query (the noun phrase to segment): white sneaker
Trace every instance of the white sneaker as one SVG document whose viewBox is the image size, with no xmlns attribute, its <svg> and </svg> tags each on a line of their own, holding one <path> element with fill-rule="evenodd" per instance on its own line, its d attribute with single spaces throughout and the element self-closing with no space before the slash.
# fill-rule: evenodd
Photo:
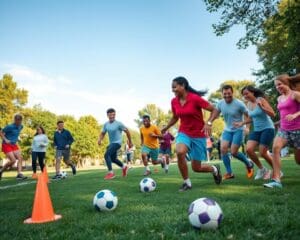
<svg viewBox="0 0 300 240">
<path fill-rule="evenodd" d="M 264 177 L 264 176 L 268 170 L 264 167 L 262 169 L 258 169 L 256 175 L 254 179 L 255 180 L 263 179 Z"/>
</svg>

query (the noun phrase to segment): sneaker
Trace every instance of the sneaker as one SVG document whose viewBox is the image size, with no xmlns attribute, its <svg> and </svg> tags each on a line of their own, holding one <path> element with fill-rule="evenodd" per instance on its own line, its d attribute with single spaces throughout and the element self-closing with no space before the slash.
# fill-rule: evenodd
<svg viewBox="0 0 300 240">
<path fill-rule="evenodd" d="M 262 169 L 258 169 L 256 175 L 254 179 L 255 180 L 263 179 L 264 176 L 268 170 L 264 167 Z"/>
<path fill-rule="evenodd" d="M 266 171 L 263 177 L 264 180 L 269 180 L 271 177 L 271 172 L 273 171 L 266 169 Z"/>
<path fill-rule="evenodd" d="M 225 173 L 227 174 L 223 175 L 223 180 L 226 180 L 235 178 L 234 174 L 230 173 Z"/>
<path fill-rule="evenodd" d="M 282 186 L 281 182 L 277 181 L 273 179 L 268 183 L 262 185 L 266 188 L 282 188 Z"/>
<path fill-rule="evenodd" d="M 179 192 L 182 192 L 192 189 L 192 186 L 190 186 L 186 183 L 183 183 L 181 187 L 179 188 Z"/>
<path fill-rule="evenodd" d="M 37 179 L 38 177 L 36 173 L 33 173 L 32 175 L 32 179 Z"/>
<path fill-rule="evenodd" d="M 127 176 L 128 170 L 128 166 L 124 166 L 126 167 L 122 168 L 122 176 L 125 177 Z"/>
<path fill-rule="evenodd" d="M 73 175 L 76 175 L 76 167 L 73 163 L 73 165 L 71 165 Z"/>
<path fill-rule="evenodd" d="M 218 164 L 214 165 L 213 166 L 217 168 L 217 173 L 213 173 L 213 175 L 215 183 L 219 185 L 221 183 L 222 179 L 221 171 L 220 169 L 220 165 Z"/>
<path fill-rule="evenodd" d="M 150 170 L 146 170 L 143 175 L 143 176 L 147 176 L 151 174 L 151 171 Z"/>
<path fill-rule="evenodd" d="M 24 180 L 28 178 L 21 173 L 19 173 L 16 177 L 17 180 Z"/>
<path fill-rule="evenodd" d="M 252 178 L 254 174 L 254 165 L 252 161 L 250 161 L 250 166 L 248 166 L 246 167 L 247 171 L 247 176 L 248 178 Z"/>
<path fill-rule="evenodd" d="M 104 178 L 106 180 L 110 180 L 115 178 L 115 174 L 113 172 L 109 172 L 109 174 L 108 172 Z"/>
<path fill-rule="evenodd" d="M 54 180 L 61 180 L 62 178 L 63 177 L 59 174 L 57 174 L 51 178 Z"/>
</svg>

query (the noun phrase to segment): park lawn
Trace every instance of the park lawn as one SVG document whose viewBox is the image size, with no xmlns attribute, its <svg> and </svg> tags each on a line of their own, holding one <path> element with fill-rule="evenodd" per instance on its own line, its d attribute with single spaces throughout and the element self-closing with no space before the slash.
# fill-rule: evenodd
<svg viewBox="0 0 300 240">
<path fill-rule="evenodd" d="M 102 179 L 106 171 L 100 170 L 79 171 L 74 178 L 69 171 L 67 180 L 53 181 L 49 184 L 49 188 L 55 212 L 64 216 L 61 220 L 49 223 L 29 225 L 23 224 L 23 220 L 31 215 L 35 187 L 34 183 L 6 189 L 1 188 L 8 185 L 16 185 L 15 172 L 5 173 L 4 177 L 0 183 L 0 239 L 132 239 L 244 239 L 299 239 L 300 233 L 300 180 L 299 176 L 300 166 L 297 166 L 292 158 L 283 160 L 284 183 L 284 189 L 266 189 L 262 188 L 263 180 L 254 181 L 246 178 L 244 165 L 234 159 L 232 163 L 236 178 L 225 182 L 218 186 L 214 182 L 211 174 L 201 174 L 191 173 L 193 189 L 186 192 L 177 192 L 182 182 L 176 165 L 172 165 L 168 175 L 161 171 L 151 176 L 157 183 L 157 191 L 150 193 L 139 193 L 139 183 L 142 178 L 143 168 L 130 169 L 128 178 L 122 178 L 120 169 L 116 171 L 118 177 L 108 182 Z M 188 221 L 187 210 L 190 203 L 199 197 L 207 197 L 215 199 L 223 210 L 224 218 L 220 228 L 216 231 L 201 231 L 193 229 Z M 102 189 L 111 189 L 117 193 L 119 201 L 117 209 L 112 212 L 97 212 L 91 204 L 95 193 Z M 223 172 L 225 167 L 221 164 Z"/>
</svg>

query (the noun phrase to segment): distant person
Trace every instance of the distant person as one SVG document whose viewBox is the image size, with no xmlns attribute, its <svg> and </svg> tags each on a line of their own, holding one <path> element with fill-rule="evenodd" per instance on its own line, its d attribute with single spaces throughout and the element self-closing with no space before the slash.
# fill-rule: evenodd
<svg viewBox="0 0 300 240">
<path fill-rule="evenodd" d="M 213 143 L 211 139 L 211 137 L 207 137 L 206 139 L 207 153 L 207 157 L 208 161 L 212 160 L 212 159 Z"/>
<path fill-rule="evenodd" d="M 241 152 L 239 152 L 239 148 L 243 143 L 244 127 L 235 127 L 233 122 L 241 122 L 248 114 L 245 104 L 241 101 L 233 97 L 233 87 L 230 85 L 225 85 L 221 88 L 223 99 L 218 102 L 216 109 L 212 114 L 212 122 L 221 114 L 223 115 L 225 122 L 225 127 L 222 134 L 221 141 L 221 156 L 226 169 L 226 173 L 223 177 L 224 181 L 235 177 L 231 167 L 231 155 L 239 160 L 245 165 L 247 173 L 247 177 L 250 178 L 253 176 L 254 172 L 253 167 L 253 163 Z M 230 153 L 228 152 L 230 149 Z"/>
<path fill-rule="evenodd" d="M 14 121 L 13 123 L 8 125 L 1 130 L 0 135 L 3 141 L 2 142 L 2 150 L 6 156 L 7 160 L 9 161 L 5 163 L 0 171 L 0 180 L 2 179 L 2 175 L 4 171 L 8 168 L 12 167 L 16 162 L 18 159 L 17 168 L 17 173 L 18 171 L 16 178 L 18 180 L 24 180 L 28 178 L 22 174 L 22 163 L 23 159 L 21 154 L 21 150 L 17 144 L 19 137 L 21 131 L 22 131 L 23 127 L 22 122 L 23 118 L 21 114 L 16 114 L 14 117 Z"/>
<path fill-rule="evenodd" d="M 108 172 L 103 179 L 108 180 L 114 179 L 116 175 L 113 171 L 112 167 L 112 163 L 114 163 L 119 166 L 122 170 L 122 176 L 125 177 L 127 176 L 128 166 L 117 159 L 117 153 L 120 148 L 121 148 L 122 140 L 122 132 L 124 131 L 125 132 L 127 136 L 128 142 L 130 148 L 133 147 L 133 146 L 130 133 L 127 127 L 121 122 L 116 120 L 116 113 L 115 109 L 111 108 L 110 107 L 107 111 L 107 116 L 109 121 L 105 123 L 101 132 L 98 140 L 98 144 L 101 145 L 106 133 L 108 133 L 109 139 L 109 144 L 104 155 L 105 160 L 108 170 Z"/>
<path fill-rule="evenodd" d="M 32 167 L 33 173 L 32 177 L 33 179 L 37 179 L 37 173 L 36 175 L 37 165 L 37 158 L 38 160 L 41 171 L 43 171 L 45 164 L 44 160 L 45 160 L 47 146 L 48 146 L 49 141 L 44 129 L 42 126 L 38 126 L 36 130 L 35 136 L 34 136 L 32 144 L 32 148 L 31 152 L 32 158 Z"/>
<path fill-rule="evenodd" d="M 148 160 L 151 159 L 153 165 L 160 164 L 160 163 L 165 164 L 163 159 L 158 159 L 159 151 L 159 138 L 161 138 L 162 137 L 161 132 L 158 128 L 158 127 L 150 123 L 150 116 L 146 115 L 142 116 L 143 121 L 143 125 L 140 129 L 141 144 L 142 148 L 141 150 L 143 163 L 145 168 L 144 174 L 142 175 L 147 176 L 151 174 L 151 172 L 150 168 L 148 164 Z"/>
<path fill-rule="evenodd" d="M 132 163 L 134 151 L 134 149 L 135 151 L 134 146 L 131 146 L 130 148 L 130 144 L 128 138 L 125 145 L 125 152 L 126 162 L 129 169 L 132 168 Z"/>
<path fill-rule="evenodd" d="M 218 159 L 222 160 L 221 155 L 221 140 L 220 137 L 217 141 L 216 146 L 216 148 L 218 152 Z"/>
<path fill-rule="evenodd" d="M 240 127 L 243 125 L 248 124 L 252 122 L 253 126 L 253 130 L 249 133 L 246 149 L 247 154 L 251 159 L 257 166 L 258 170 L 254 179 L 270 179 L 270 171 L 265 167 L 263 165 L 259 159 L 255 151 L 255 150 L 258 145 L 260 156 L 264 158 L 268 164 L 272 167 L 272 156 L 270 155 L 268 150 L 273 141 L 275 134 L 274 125 L 272 119 L 275 115 L 274 111 L 261 90 L 250 85 L 242 88 L 241 92 L 245 100 L 247 101 L 248 117 L 244 122 L 236 123 L 235 124 L 236 127 Z"/>
<path fill-rule="evenodd" d="M 168 173 L 169 169 L 170 158 L 171 154 L 171 147 L 172 141 L 176 140 L 175 139 L 173 135 L 168 131 L 166 131 L 162 136 L 160 140 L 159 141 L 160 145 L 159 154 L 159 159 L 163 159 L 163 162 L 166 164 L 162 164 L 162 167 L 164 167 L 165 173 Z"/>
<path fill-rule="evenodd" d="M 275 78 L 275 86 L 280 95 L 277 100 L 278 100 L 277 108 L 278 108 L 280 115 L 280 127 L 274 140 L 272 153 L 273 155 L 273 173 L 272 180 L 268 183 L 263 185 L 264 187 L 271 188 L 282 188 L 281 177 L 281 166 L 280 153 L 281 149 L 287 146 L 294 148 L 294 154 L 295 160 L 298 165 L 300 164 L 300 91 L 300 87 L 299 89 L 295 86 L 295 82 L 300 82 L 300 74 L 293 77 L 290 77 L 286 74 L 280 75 Z"/>
<path fill-rule="evenodd" d="M 214 106 L 201 97 L 206 92 L 197 91 L 190 86 L 186 78 L 182 77 L 177 77 L 172 82 L 172 90 L 176 96 L 171 100 L 171 104 L 173 115 L 166 127 L 162 129 L 163 134 L 180 119 L 179 131 L 176 140 L 176 153 L 178 161 L 178 167 L 184 181 L 179 191 L 185 191 L 192 188 L 192 184 L 188 172 L 188 166 L 186 160 L 187 155 L 191 160 L 191 165 L 194 172 L 210 172 L 213 176 L 216 184 L 221 184 L 222 179 L 219 165 L 213 165 L 203 164 L 202 162 L 207 160 L 206 143 L 206 137 L 211 135 L 211 125 L 210 121 L 204 122 L 202 110 L 204 109 L 211 112 L 214 110 Z"/>
<path fill-rule="evenodd" d="M 51 179 L 57 180 L 61 179 L 60 169 L 61 165 L 61 160 L 62 158 L 65 163 L 65 164 L 71 167 L 73 175 L 76 175 L 76 168 L 74 163 L 70 160 L 71 146 L 74 141 L 73 137 L 69 130 L 65 129 L 64 126 L 64 122 L 60 120 L 60 121 L 57 122 L 57 129 L 54 133 L 54 147 L 56 152 L 55 155 L 56 164 L 55 162 L 56 175 Z"/>
</svg>

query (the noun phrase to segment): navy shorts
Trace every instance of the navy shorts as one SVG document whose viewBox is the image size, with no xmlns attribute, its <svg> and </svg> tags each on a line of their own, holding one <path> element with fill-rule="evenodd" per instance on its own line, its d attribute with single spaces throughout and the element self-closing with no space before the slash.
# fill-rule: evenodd
<svg viewBox="0 0 300 240">
<path fill-rule="evenodd" d="M 270 146 L 274 138 L 275 134 L 275 130 L 272 128 L 268 128 L 261 131 L 254 131 L 249 134 L 249 136 L 248 140 L 250 140 L 258 142 L 260 146 L 261 145 Z"/>
</svg>

